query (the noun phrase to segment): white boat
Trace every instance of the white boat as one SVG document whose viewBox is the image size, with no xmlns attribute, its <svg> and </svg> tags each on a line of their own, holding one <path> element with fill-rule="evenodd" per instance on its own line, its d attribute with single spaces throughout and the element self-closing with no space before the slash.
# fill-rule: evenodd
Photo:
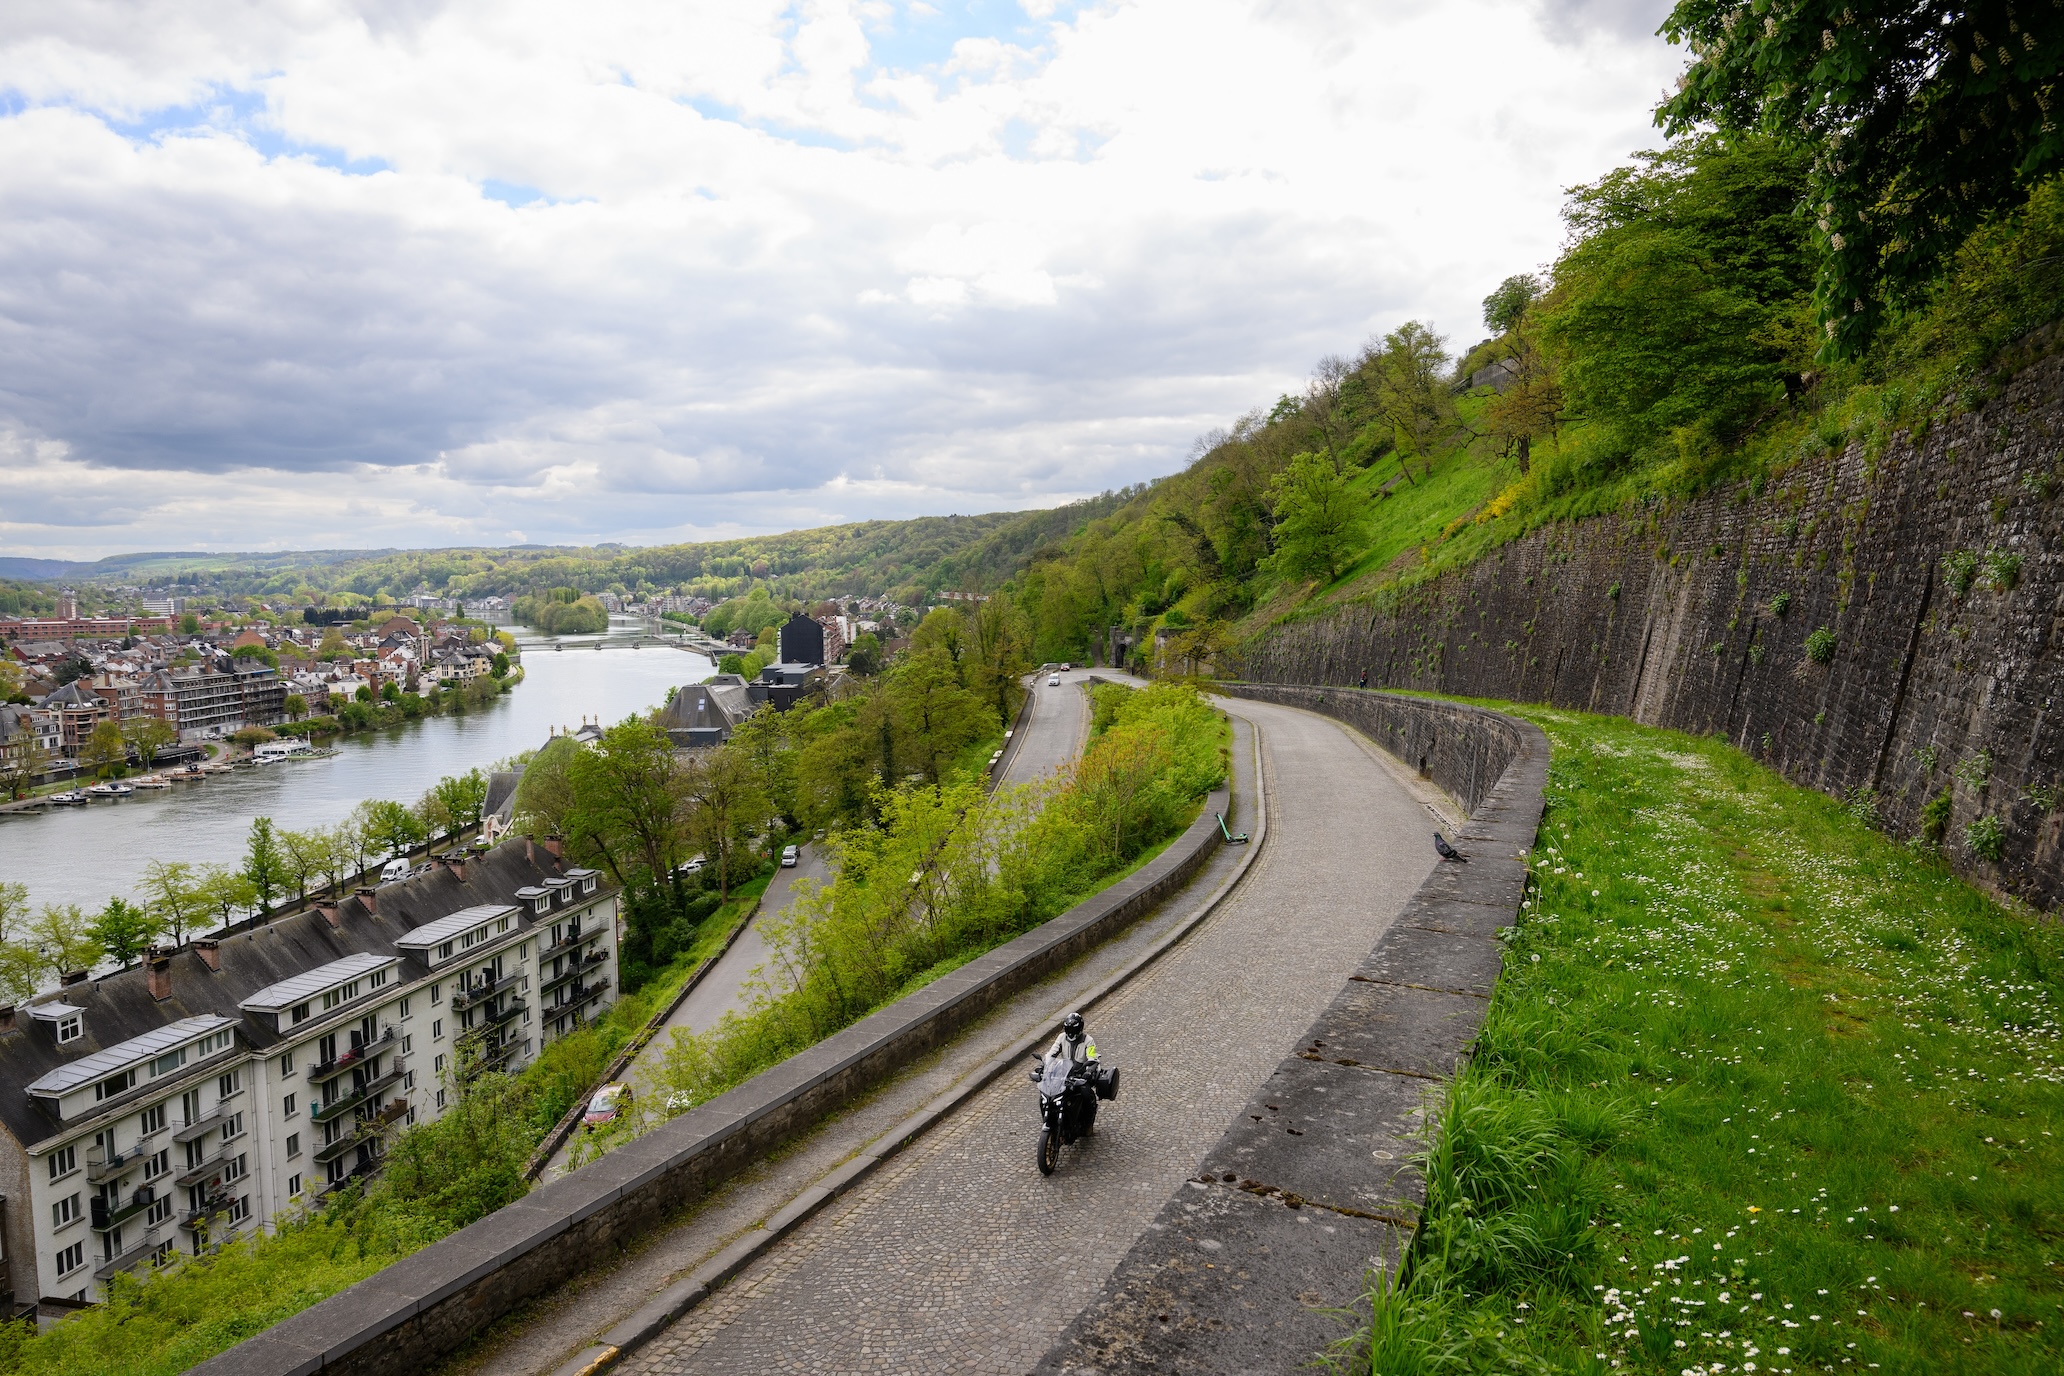
<svg viewBox="0 0 2064 1376">
<path fill-rule="evenodd" d="M 141 789 L 159 790 L 171 788 L 171 783 L 165 779 L 155 776 L 150 776 L 133 781 L 133 787 Z"/>
<path fill-rule="evenodd" d="M 119 798 L 131 796 L 135 790 L 130 784 L 119 782 L 104 782 L 87 787 L 85 791 L 88 797 L 101 798 Z"/>
<path fill-rule="evenodd" d="M 312 754 L 312 747 L 305 739 L 288 738 L 261 743 L 253 750 L 253 760 L 260 766 Z"/>
<path fill-rule="evenodd" d="M 89 801 L 85 794 L 77 791 L 68 791 L 55 794 L 49 796 L 48 801 L 52 806 L 85 806 Z"/>
</svg>

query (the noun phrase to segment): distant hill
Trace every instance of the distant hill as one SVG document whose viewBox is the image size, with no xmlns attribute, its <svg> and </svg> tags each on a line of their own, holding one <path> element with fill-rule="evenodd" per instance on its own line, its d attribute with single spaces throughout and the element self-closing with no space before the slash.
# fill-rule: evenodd
<svg viewBox="0 0 2064 1376">
<path fill-rule="evenodd" d="M 67 561 L 57 560 L 13 557 L 0 557 L 0 577 L 30 580 L 40 580 L 70 576 L 75 570 L 93 567 Z"/>
</svg>

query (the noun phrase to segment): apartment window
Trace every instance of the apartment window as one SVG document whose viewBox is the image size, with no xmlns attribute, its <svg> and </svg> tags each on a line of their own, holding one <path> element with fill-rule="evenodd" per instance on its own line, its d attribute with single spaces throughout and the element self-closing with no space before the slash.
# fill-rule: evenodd
<svg viewBox="0 0 2064 1376">
<path fill-rule="evenodd" d="M 139 1137 L 145 1137 L 163 1130 L 166 1125 L 166 1105 L 160 1104 L 142 1111 L 139 1121 Z"/>
<path fill-rule="evenodd" d="M 170 1168 L 170 1150 L 166 1148 L 158 1151 L 149 1158 L 145 1164 L 144 1177 L 146 1181 L 153 1180 L 169 1172 Z"/>
<path fill-rule="evenodd" d="M 415 1087 L 415 1071 L 408 1071 L 405 1076 L 405 1090 L 412 1091 Z"/>
<path fill-rule="evenodd" d="M 244 1117 L 242 1113 L 236 1113 L 227 1119 L 222 1130 L 222 1141 L 227 1142 L 241 1136 L 244 1130 Z"/>
<path fill-rule="evenodd" d="M 441 1018 L 433 1021 L 433 1039 L 441 1039 L 443 1035 Z"/>
<path fill-rule="evenodd" d="M 224 1182 L 228 1182 L 241 1178 L 246 1172 L 246 1164 L 247 1158 L 245 1154 L 240 1154 L 225 1165 L 221 1177 Z"/>
<path fill-rule="evenodd" d="M 77 1159 L 76 1144 L 68 1144 L 55 1150 L 49 1155 L 48 1162 L 49 1178 L 54 1181 L 77 1170 Z"/>
<path fill-rule="evenodd" d="M 405 1055 L 411 1051 L 412 1047 L 412 1036 L 405 1035 L 402 1039 L 401 1052 Z"/>
<path fill-rule="evenodd" d="M 95 1098 L 97 1102 L 123 1094 L 134 1087 L 137 1081 L 136 1071 L 132 1069 L 96 1083 L 95 1088 Z"/>
<path fill-rule="evenodd" d="M 151 1065 L 151 1076 L 156 1078 L 173 1073 L 180 1069 L 186 1062 L 186 1047 L 180 1047 L 155 1058 Z"/>
<path fill-rule="evenodd" d="M 292 1120 L 297 1115 L 297 1095 L 289 1094 L 282 1097 L 283 1108 L 282 1115 L 285 1120 Z"/>
<path fill-rule="evenodd" d="M 248 1196 L 240 1196 L 231 1204 L 228 1214 L 229 1221 L 233 1224 L 239 1224 L 247 1220 L 250 1214 Z"/>
<path fill-rule="evenodd" d="M 414 1126 L 417 1121 L 417 1111 L 411 1106 L 407 1111 L 406 1118 L 406 1122 L 408 1126 Z"/>
<path fill-rule="evenodd" d="M 403 997 L 399 1003 L 399 1017 L 405 1019 L 411 1016 L 411 1000 L 407 997 Z"/>
<path fill-rule="evenodd" d="M 240 1075 L 238 1071 L 233 1070 L 218 1076 L 218 1099 L 228 1099 L 240 1092 Z"/>
<path fill-rule="evenodd" d="M 441 1002 L 441 983 L 433 983 L 430 987 L 430 1002 L 434 1007 Z M 449 950 L 445 949 L 442 954 L 449 955 Z"/>
<path fill-rule="evenodd" d="M 446 1091 L 441 1088 L 436 1093 L 435 1100 L 437 1109 L 441 1110 L 445 1107 L 446 1099 Z"/>
<path fill-rule="evenodd" d="M 304 1002 L 293 1006 L 290 1014 L 292 1024 L 297 1024 L 307 1019 L 310 1015 L 310 1005 Z"/>
<path fill-rule="evenodd" d="M 368 988 L 377 989 L 384 987 L 388 982 L 389 972 L 385 970 L 380 970 L 372 973 L 367 980 Z"/>
<path fill-rule="evenodd" d="M 183 1125 L 190 1126 L 199 1120 L 201 1114 L 199 1090 L 189 1090 L 182 1094 L 180 1102 Z"/>
<path fill-rule="evenodd" d="M 295 1064 L 293 1051 L 285 1052 L 280 1058 L 279 1071 L 282 1077 L 292 1076 L 295 1072 Z"/>
<path fill-rule="evenodd" d="M 510 930 L 511 918 L 504 917 L 498 920 L 497 929 L 497 934 L 505 934 Z"/>
<path fill-rule="evenodd" d="M 288 1193 L 290 1198 L 298 1198 L 302 1192 L 303 1184 L 303 1177 L 298 1173 L 290 1176 L 288 1182 Z"/>
<path fill-rule="evenodd" d="M 80 1202 L 81 1197 L 77 1192 L 54 1201 L 52 1206 L 53 1228 L 62 1228 L 79 1219 L 81 1209 Z"/>
<path fill-rule="evenodd" d="M 437 949 L 438 959 L 447 959 L 452 956 L 454 949 L 454 943 L 449 940 L 440 944 Z"/>
<path fill-rule="evenodd" d="M 441 1075 L 445 1069 L 446 1057 L 442 1054 L 435 1056 L 434 1065 L 435 1072 Z"/>
<path fill-rule="evenodd" d="M 153 1202 L 147 1210 L 145 1218 L 147 1228 L 163 1222 L 170 1217 L 173 1205 L 172 1196 L 168 1195 Z"/>
<path fill-rule="evenodd" d="M 195 1053 L 197 1057 L 203 1058 L 230 1047 L 233 1039 L 231 1030 L 225 1029 L 204 1038 L 196 1044 Z"/>
<path fill-rule="evenodd" d="M 83 1036 L 82 1019 L 76 1015 L 63 1017 L 56 1025 L 56 1039 L 59 1044 L 64 1044 Z"/>
<path fill-rule="evenodd" d="M 61 1276 L 67 1275 L 83 1266 L 85 1261 L 85 1249 L 83 1239 L 63 1249 L 57 1254 L 56 1263 L 57 1273 Z"/>
<path fill-rule="evenodd" d="M 288 1159 L 296 1159 L 300 1154 L 300 1138 L 298 1133 L 288 1134 L 286 1141 L 286 1155 Z"/>
</svg>

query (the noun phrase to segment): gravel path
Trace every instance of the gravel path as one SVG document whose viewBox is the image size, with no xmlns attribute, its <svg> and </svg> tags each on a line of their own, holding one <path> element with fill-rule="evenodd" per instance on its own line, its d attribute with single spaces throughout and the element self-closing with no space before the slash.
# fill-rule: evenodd
<svg viewBox="0 0 2064 1376">
<path fill-rule="evenodd" d="M 1244 882 L 1210 920 L 1095 1012 L 1091 1027 L 1105 1060 L 1124 1069 L 1123 1096 L 1100 1115 L 1098 1137 L 1065 1151 L 1059 1172 L 1043 1180 L 1033 1164 L 1036 1117 L 1030 1086 L 1006 1075 L 617 1369 L 634 1373 L 893 1372 L 1018 1373 L 1028 1370 L 1087 1302 L 1166 1200 L 1375 943 L 1433 863 L 1422 804 L 1394 774 L 1332 721 L 1287 709 L 1241 701 L 1226 706 L 1261 725 L 1270 812 L 1269 843 Z"/>
</svg>

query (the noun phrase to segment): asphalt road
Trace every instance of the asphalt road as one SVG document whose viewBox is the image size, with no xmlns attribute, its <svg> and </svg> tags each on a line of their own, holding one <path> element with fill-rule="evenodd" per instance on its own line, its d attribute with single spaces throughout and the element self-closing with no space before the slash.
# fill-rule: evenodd
<svg viewBox="0 0 2064 1376">
<path fill-rule="evenodd" d="M 1103 1110 L 1095 1138 L 1066 1150 L 1056 1175 L 1040 1178 L 1033 1159 L 1037 1120 L 1031 1087 L 1009 1074 L 804 1226 L 618 1369 L 638 1373 L 896 1372 L 1017 1374 L 1029 1369 L 1100 1286 L 1148 1223 L 1394 919 L 1433 863 L 1421 799 L 1364 743 L 1328 719 L 1260 703 L 1230 702 L 1261 729 L 1269 811 L 1269 841 L 1244 881 L 1205 923 L 1094 1012 L 1091 1029 L 1106 1061 L 1124 1069 L 1123 1097 Z"/>
<path fill-rule="evenodd" d="M 1014 741 L 1015 750 L 1006 763 L 1002 784 L 1029 784 L 1064 767 L 1079 755 L 1087 733 L 1090 717 L 1089 698 L 1083 685 L 1092 673 L 1103 679 L 1137 685 L 1141 682 L 1112 670 L 1075 669 L 1058 676 L 1063 680 L 1058 687 L 1049 686 L 1050 675 L 1035 675 L 1029 680 L 1034 698 L 1021 741 Z"/>
</svg>

